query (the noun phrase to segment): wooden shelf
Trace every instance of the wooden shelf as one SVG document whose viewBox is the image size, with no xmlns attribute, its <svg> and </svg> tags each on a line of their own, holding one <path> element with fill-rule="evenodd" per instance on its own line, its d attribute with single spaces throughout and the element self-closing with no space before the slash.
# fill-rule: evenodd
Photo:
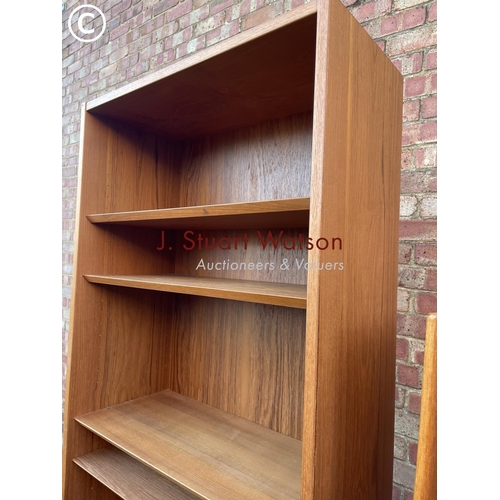
<svg viewBox="0 0 500 500">
<path fill-rule="evenodd" d="M 302 227 L 309 227 L 309 198 L 293 198 L 278 200 L 223 204 L 136 211 L 108 213 L 88 215 L 88 220 L 93 223 L 117 224 L 168 229 L 219 229 L 223 230 L 232 229 L 260 229 Z"/>
<path fill-rule="evenodd" d="M 234 500 L 277 499 L 290 500 L 300 498 L 301 467 L 301 442 L 241 418 L 167 390 L 75 418 L 79 423 L 115 446 L 202 499 Z"/>
<path fill-rule="evenodd" d="M 124 500 L 193 500 L 197 498 L 146 466 L 114 447 L 110 447 L 96 451 L 74 459 L 74 462 Z"/>
<path fill-rule="evenodd" d="M 90 275 L 83 275 L 87 281 L 91 283 L 143 289 L 211 297 L 295 308 L 306 309 L 307 290 L 305 285 L 300 285 L 219 278 L 180 276 L 173 275 L 159 276 L 150 275 L 146 276 L 126 276 Z"/>
</svg>

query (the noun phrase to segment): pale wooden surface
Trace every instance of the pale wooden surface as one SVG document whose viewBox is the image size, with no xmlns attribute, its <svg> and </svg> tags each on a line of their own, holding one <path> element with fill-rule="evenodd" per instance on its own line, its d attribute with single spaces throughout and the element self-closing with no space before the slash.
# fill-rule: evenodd
<svg viewBox="0 0 500 500">
<path fill-rule="evenodd" d="M 114 447 L 108 447 L 74 459 L 76 464 L 124 500 L 193 500 L 197 498 L 138 461 Z"/>
<path fill-rule="evenodd" d="M 310 218 L 310 236 L 314 238 L 335 232 L 344 238 L 345 245 L 338 258 L 345 264 L 342 273 L 332 275 L 326 272 L 311 270 L 308 275 L 303 474 L 302 500 L 386 500 L 391 498 L 393 457 L 397 271 L 402 117 L 402 76 L 365 31 L 338 0 L 317 0 L 318 34 L 317 41 Z M 311 250 L 309 260 L 316 258 L 320 262 L 327 258 L 323 251 Z"/>
<path fill-rule="evenodd" d="M 414 500 L 437 500 L 437 494 L 437 313 L 428 314 L 427 321 L 424 357 L 424 366 L 418 446 L 416 472 L 414 492 Z"/>
<path fill-rule="evenodd" d="M 301 445 L 299 441 L 209 406 L 199 403 L 170 391 L 164 391 L 140 399 L 78 417 L 77 421 L 112 444 L 176 483 L 200 498 L 213 500 L 300 499 L 300 465 Z"/>
<path fill-rule="evenodd" d="M 309 198 L 294 198 L 289 199 L 197 206 L 127 212 L 119 212 L 88 215 L 87 219 L 93 223 L 99 223 L 136 225 L 166 229 L 249 229 L 303 227 L 307 227 L 309 220 Z"/>
<path fill-rule="evenodd" d="M 167 276 L 127 276 L 95 275 L 85 274 L 85 279 L 91 283 L 110 285 L 168 292 L 179 293 L 226 299 L 305 309 L 307 292 L 305 285 L 293 285 L 281 283 L 272 283 L 216 278 L 171 275 Z"/>
</svg>

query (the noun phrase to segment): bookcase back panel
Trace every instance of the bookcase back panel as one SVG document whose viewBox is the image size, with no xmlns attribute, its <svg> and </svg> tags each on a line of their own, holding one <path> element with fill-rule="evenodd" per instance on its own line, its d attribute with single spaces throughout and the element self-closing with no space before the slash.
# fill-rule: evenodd
<svg viewBox="0 0 500 500">
<path fill-rule="evenodd" d="M 208 231 L 202 230 L 166 232 L 164 237 L 175 244 L 175 273 L 180 275 L 201 276 L 296 284 L 307 284 L 307 246 L 308 229 L 266 229 L 261 230 Z M 167 249 L 159 253 L 168 257 L 170 253 Z"/>
<path fill-rule="evenodd" d="M 257 125 L 227 132 L 184 141 L 181 155 L 179 177 L 179 206 L 185 206 L 280 199 L 309 196 L 312 146 L 312 113 L 302 113 L 276 120 L 263 122 Z"/>
<path fill-rule="evenodd" d="M 176 392 L 252 421 L 297 439 L 301 439 L 302 423 L 304 360 L 305 314 L 303 310 L 217 299 L 176 295 L 173 317 L 164 316 L 164 327 L 167 340 L 165 356 L 167 386 Z"/>
</svg>

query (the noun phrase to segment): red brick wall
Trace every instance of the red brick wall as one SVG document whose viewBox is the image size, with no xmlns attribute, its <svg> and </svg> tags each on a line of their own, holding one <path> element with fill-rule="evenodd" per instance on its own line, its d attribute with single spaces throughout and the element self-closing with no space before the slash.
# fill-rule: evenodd
<svg viewBox="0 0 500 500">
<path fill-rule="evenodd" d="M 399 317 L 395 398 L 396 423 L 395 431 L 393 500 L 411 500 L 414 481 L 419 419 L 425 327 L 425 314 L 436 309 L 436 97 L 437 79 L 436 34 L 437 2 L 417 0 L 342 0 L 405 76 L 401 200 L 398 313 Z M 66 2 L 63 17 L 63 276 L 63 385 L 65 380 L 74 237 L 79 135 L 80 104 L 164 66 L 177 59 L 204 48 L 303 4 L 303 0 L 87 0 Z M 68 30 L 67 21 L 72 9 L 87 2 L 97 6 L 105 13 L 108 25 L 105 33 L 97 42 L 83 43 L 75 40 Z"/>
</svg>

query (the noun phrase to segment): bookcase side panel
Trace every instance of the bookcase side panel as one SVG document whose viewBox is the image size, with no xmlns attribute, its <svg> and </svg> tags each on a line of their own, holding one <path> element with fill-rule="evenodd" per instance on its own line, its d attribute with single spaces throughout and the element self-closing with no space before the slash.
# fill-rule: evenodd
<svg viewBox="0 0 500 500">
<path fill-rule="evenodd" d="M 334 274 L 315 270 L 309 272 L 308 281 L 303 470 L 303 498 L 309 500 L 354 499 L 365 500 L 382 500 L 390 497 L 392 485 L 398 236 L 402 92 L 402 78 L 392 64 L 339 1 L 318 0 L 318 33 L 312 178 L 310 235 L 314 238 L 329 237 L 332 233 L 342 236 L 343 272 Z M 327 253 L 316 248 L 310 252 L 309 259 L 327 260 Z"/>
<path fill-rule="evenodd" d="M 115 131 L 106 122 L 84 112 L 83 136 L 80 157 L 77 220 L 68 360 L 67 387 L 65 409 L 64 464 L 64 499 L 117 498 L 109 491 L 96 496 L 95 480 L 72 463 L 73 458 L 103 447 L 103 442 L 74 421 L 74 417 L 163 389 L 153 382 L 150 376 L 152 347 L 162 341 L 154 334 L 155 296 L 152 292 L 120 291 L 88 283 L 82 275 L 89 273 L 101 273 L 105 274 L 143 272 L 152 274 L 168 270 L 170 262 L 157 256 L 152 239 L 137 238 L 138 234 L 135 228 L 118 228 L 111 230 L 93 225 L 86 218 L 87 214 L 105 211 L 113 199 L 110 175 L 110 147 L 112 151 Z M 147 186 L 142 186 L 138 196 L 147 197 L 152 190 Z M 135 165 L 130 161 L 129 170 Z"/>
</svg>

